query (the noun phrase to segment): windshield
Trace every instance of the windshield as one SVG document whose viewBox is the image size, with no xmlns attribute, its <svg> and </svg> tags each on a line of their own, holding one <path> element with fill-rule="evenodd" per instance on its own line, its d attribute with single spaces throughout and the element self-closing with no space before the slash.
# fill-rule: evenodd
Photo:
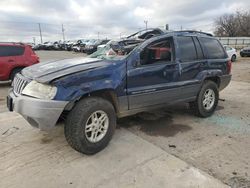
<svg viewBox="0 0 250 188">
<path fill-rule="evenodd" d="M 138 43 L 133 45 L 129 45 L 125 46 L 120 44 L 122 42 L 110 41 L 111 42 L 107 43 L 105 47 L 101 48 L 94 53 L 88 56 L 91 58 L 95 58 L 107 60 L 121 60 L 126 58 L 130 53 L 134 49 L 140 44 Z"/>
</svg>

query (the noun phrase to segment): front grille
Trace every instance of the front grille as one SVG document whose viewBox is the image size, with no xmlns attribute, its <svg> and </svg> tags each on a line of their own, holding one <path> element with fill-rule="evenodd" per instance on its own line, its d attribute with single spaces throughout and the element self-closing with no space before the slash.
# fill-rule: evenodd
<svg viewBox="0 0 250 188">
<path fill-rule="evenodd" d="M 20 74 L 17 74 L 14 79 L 12 84 L 14 93 L 17 94 L 21 94 L 21 93 L 26 86 L 30 81 L 31 80 L 29 80 Z"/>
</svg>

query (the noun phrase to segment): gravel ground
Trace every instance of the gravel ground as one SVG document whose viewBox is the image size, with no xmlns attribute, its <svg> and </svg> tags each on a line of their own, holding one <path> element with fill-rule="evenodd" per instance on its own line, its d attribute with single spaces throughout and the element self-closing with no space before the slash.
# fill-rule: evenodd
<svg viewBox="0 0 250 188">
<path fill-rule="evenodd" d="M 122 127 L 128 130 L 171 154 L 172 154 L 192 165 L 208 173 L 233 187 L 250 187 L 250 122 L 250 58 L 239 58 L 233 65 L 233 80 L 227 88 L 221 92 L 220 97 L 221 98 L 216 113 L 210 118 L 204 119 L 193 116 L 186 104 L 182 104 L 168 107 L 153 112 L 143 113 L 130 117 L 119 120 L 118 127 Z M 81 53 L 76 53 L 60 51 L 56 52 L 50 51 L 36 51 L 42 61 L 46 61 L 83 56 Z M 10 82 L 4 82 L 0 84 L 0 112 L 7 111 L 5 104 L 5 98 L 10 87 Z"/>
</svg>

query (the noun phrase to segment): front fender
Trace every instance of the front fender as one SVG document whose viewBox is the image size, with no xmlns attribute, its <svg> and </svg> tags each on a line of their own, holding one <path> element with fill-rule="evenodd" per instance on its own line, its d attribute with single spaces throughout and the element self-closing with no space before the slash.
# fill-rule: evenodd
<svg viewBox="0 0 250 188">
<path fill-rule="evenodd" d="M 58 80 L 53 83 L 57 88 L 57 93 L 54 99 L 54 100 L 73 101 L 77 100 L 78 99 L 87 94 L 101 90 L 114 90 L 118 96 L 122 96 L 126 94 L 126 63 L 122 64 L 124 65 L 114 67 L 113 66 L 111 70 L 107 69 L 103 70 L 93 70 L 88 72 L 75 74 Z"/>
</svg>

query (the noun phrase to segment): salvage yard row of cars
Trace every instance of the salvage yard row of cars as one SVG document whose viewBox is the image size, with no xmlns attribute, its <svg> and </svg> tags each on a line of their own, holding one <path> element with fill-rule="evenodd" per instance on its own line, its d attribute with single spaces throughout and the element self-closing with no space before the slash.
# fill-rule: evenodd
<svg viewBox="0 0 250 188">
<path fill-rule="evenodd" d="M 98 40 L 94 39 L 86 40 L 77 40 L 76 43 L 70 42 L 60 43 L 62 42 L 46 42 L 42 44 L 36 45 L 26 44 L 22 43 L 8 42 L 10 43 L 4 42 L 0 43 L 0 81 L 13 80 L 16 74 L 20 72 L 24 68 L 36 64 L 40 62 L 39 58 L 35 52 L 35 50 L 71 50 L 84 52 L 88 54 L 94 53 L 97 49 L 99 50 L 107 45 L 112 47 L 117 50 L 125 49 L 125 45 L 129 49 L 129 45 L 142 42 L 142 41 L 155 35 L 158 35 L 164 33 L 159 29 L 149 29 L 147 30 L 143 30 L 136 33 L 125 38 L 126 39 L 108 41 L 110 40 Z M 114 53 L 113 51 L 109 53 Z"/>
<path fill-rule="evenodd" d="M 156 35 L 165 33 L 159 29 L 148 29 L 146 30 L 142 30 L 120 40 L 98 40 L 94 39 L 86 40 L 77 40 L 76 43 L 70 42 L 60 43 L 62 42 L 46 42 L 43 44 L 36 45 L 20 43 L 10 42 L 8 43 L 4 42 L 0 43 L 0 81 L 13 80 L 16 74 L 20 72 L 24 68 L 36 64 L 40 62 L 39 58 L 35 52 L 35 50 L 71 50 L 84 52 L 88 54 L 92 54 L 96 51 L 106 47 L 107 46 L 112 46 L 112 48 L 118 51 L 121 50 L 128 50 L 131 46 L 131 45 L 140 43 L 146 39 Z M 110 54 L 115 54 L 115 52 L 110 52 Z"/>
<path fill-rule="evenodd" d="M 106 45 L 110 40 L 108 39 L 80 39 L 78 40 L 71 40 L 63 42 L 60 40 L 61 41 L 51 42 L 46 42 L 42 44 L 36 44 L 38 45 L 31 44 L 33 50 L 65 50 L 69 51 L 80 52 L 88 54 L 90 54 L 96 51 L 101 48 L 105 47 Z M 237 58 L 237 53 L 236 49 L 226 45 L 224 45 L 224 47 L 228 55 L 231 59 L 232 62 L 235 62 Z M 240 55 L 241 57 L 245 57 L 250 56 L 250 47 L 246 47 L 240 50 Z"/>
<path fill-rule="evenodd" d="M 61 42 L 63 41 L 50 42 L 46 42 L 42 44 L 32 45 L 32 49 L 35 50 L 63 50 L 79 52 L 83 52 L 89 54 L 90 54 L 96 51 L 97 50 L 97 46 L 105 44 L 110 41 L 106 39 L 88 39 L 90 40 L 84 39 L 80 39 L 78 40 L 69 41 Z"/>
<path fill-rule="evenodd" d="M 33 50 L 63 50 L 79 52 L 90 54 L 94 52 L 99 48 L 105 47 L 105 45 L 111 40 L 107 39 L 79 39 L 77 40 L 62 41 L 48 42 L 44 42 L 43 44 L 39 44 L 35 45 L 36 44 L 31 44 Z M 142 30 L 124 38 L 130 39 L 135 38 L 139 38 L 143 39 L 145 38 L 149 38 L 157 34 L 161 34 L 165 32 L 157 28 L 153 28 L 153 29 Z"/>
</svg>

